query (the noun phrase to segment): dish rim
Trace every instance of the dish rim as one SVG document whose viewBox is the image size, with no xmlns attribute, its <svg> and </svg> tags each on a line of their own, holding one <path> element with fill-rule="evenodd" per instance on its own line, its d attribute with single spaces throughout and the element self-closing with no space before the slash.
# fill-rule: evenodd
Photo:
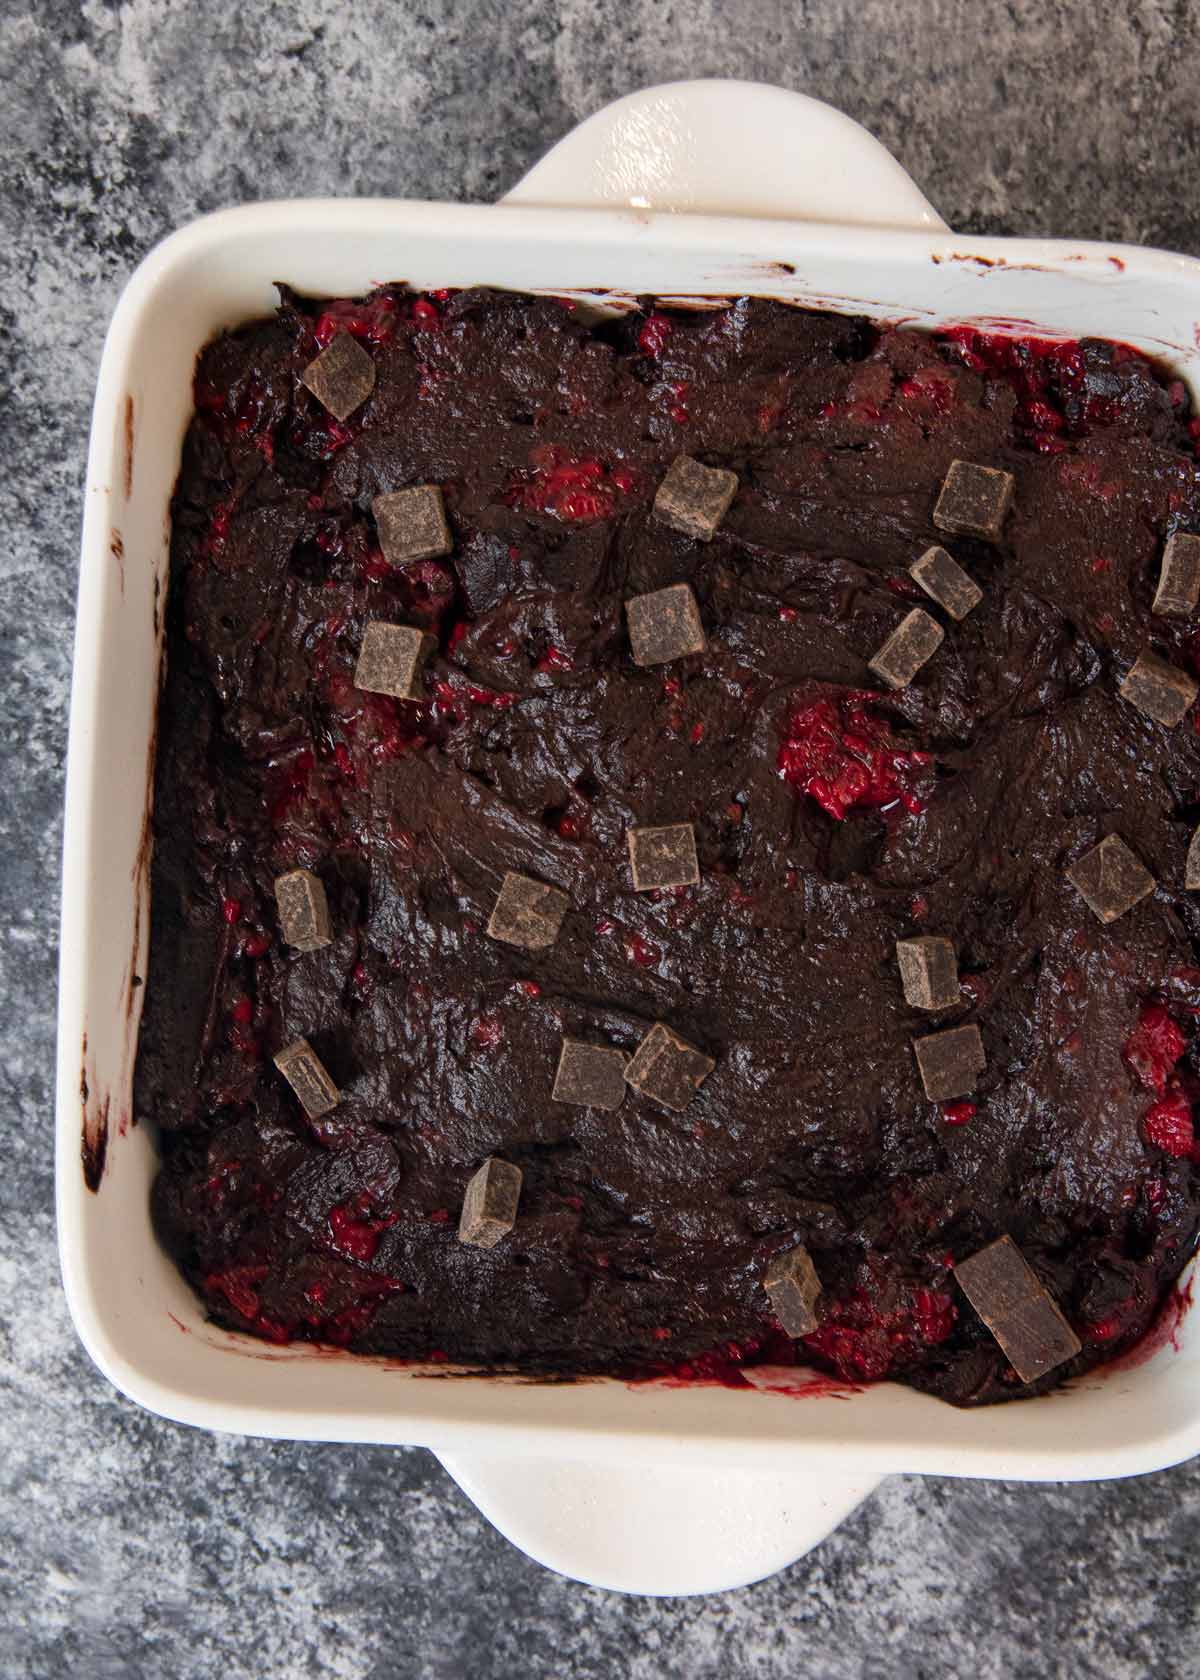
<svg viewBox="0 0 1200 1680">
<path fill-rule="evenodd" d="M 987 1443 L 1010 1433 L 986 1422 L 1018 1409 L 1052 1406 L 1064 1391 L 1010 1406 L 953 1415 L 975 1419 L 974 1441 L 959 1439 L 941 1449 L 910 1450 L 884 1438 L 843 1442 L 796 1438 L 750 1414 L 737 1428 L 723 1407 L 698 1407 L 684 1392 L 646 1396 L 646 1411 L 636 1423 L 573 1422 L 556 1407 L 527 1400 L 524 1408 L 439 1407 L 436 1397 L 445 1385 L 425 1388 L 429 1401 L 385 1413 L 342 1405 L 323 1412 L 244 1402 L 235 1405 L 153 1378 L 117 1341 L 103 1318 L 83 1260 L 82 1228 L 90 1210 L 79 1168 L 79 1041 L 89 1013 L 77 977 L 91 854 L 81 846 L 82 808 L 95 802 L 100 733 L 97 714 L 106 587 L 103 564 L 119 489 L 121 414 L 141 320 L 151 303 L 177 282 L 187 265 L 220 249 L 228 255 L 242 240 L 354 233 L 394 239 L 401 223 L 409 234 L 434 233 L 446 240 L 520 240 L 531 249 L 565 242 L 596 256 L 650 242 L 666 254 L 704 244 L 739 250 L 789 244 L 855 249 L 856 261 L 991 263 L 1011 272 L 1056 272 L 1067 261 L 1100 269 L 1118 260 L 1129 278 L 1184 277 L 1200 298 L 1200 263 L 1186 257 L 1099 242 L 960 238 L 944 232 L 868 229 L 832 223 L 786 224 L 744 218 L 531 207 L 446 205 L 416 201 L 309 199 L 215 212 L 166 237 L 139 265 L 119 301 L 107 336 L 93 413 L 71 707 L 60 985 L 57 1178 L 60 1245 L 68 1300 L 79 1333 L 95 1362 L 124 1393 L 155 1412 L 206 1427 L 309 1439 L 403 1440 L 436 1447 L 477 1443 L 483 1431 L 530 1450 L 635 1456 L 642 1449 L 708 1456 L 717 1449 L 766 1468 L 784 1447 L 793 1456 L 836 1451 L 848 1468 L 1063 1479 L 1138 1473 L 1186 1458 L 1200 1449 L 1200 1399 L 1191 1419 L 1099 1454 L 1083 1442 L 1070 1451 Z M 222 1332 L 216 1348 L 263 1359 L 262 1344 Z M 1196 389 L 1195 348 L 1178 343 L 1180 371 Z M 503 1377 L 473 1378 L 475 1393 L 507 1385 Z M 330 1355 L 307 1347 L 294 1357 L 327 1364 Z M 710 1417 L 707 1428 L 684 1419 L 689 1411 Z"/>
</svg>

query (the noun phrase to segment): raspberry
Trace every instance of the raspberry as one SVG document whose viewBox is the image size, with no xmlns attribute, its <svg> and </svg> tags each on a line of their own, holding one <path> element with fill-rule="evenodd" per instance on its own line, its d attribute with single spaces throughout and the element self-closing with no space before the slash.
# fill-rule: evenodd
<svg viewBox="0 0 1200 1680">
<path fill-rule="evenodd" d="M 1125 1042 L 1122 1052 L 1124 1060 L 1141 1083 L 1161 1098 L 1165 1093 L 1169 1076 L 1184 1052 L 1186 1043 L 1183 1033 L 1163 1004 L 1150 1003 L 1143 1006 L 1136 1026 Z"/>
<path fill-rule="evenodd" d="M 901 749 L 894 743 L 889 724 L 868 710 L 866 695 L 850 692 L 837 700 L 824 699 L 793 713 L 776 762 L 782 777 L 811 797 L 831 816 L 841 822 L 852 807 L 887 808 L 897 803 L 915 815 L 925 807 L 910 788 L 911 772 L 930 763 L 930 754 Z"/>
<path fill-rule="evenodd" d="M 638 334 L 638 346 L 648 355 L 655 357 L 660 355 L 673 330 L 671 321 L 664 315 L 652 312 L 646 319 Z"/>
<path fill-rule="evenodd" d="M 1143 1133 L 1148 1144 L 1176 1158 L 1187 1158 L 1192 1155 L 1195 1141 L 1191 1107 L 1182 1092 L 1172 1092 L 1151 1106 L 1143 1120 Z"/>
</svg>

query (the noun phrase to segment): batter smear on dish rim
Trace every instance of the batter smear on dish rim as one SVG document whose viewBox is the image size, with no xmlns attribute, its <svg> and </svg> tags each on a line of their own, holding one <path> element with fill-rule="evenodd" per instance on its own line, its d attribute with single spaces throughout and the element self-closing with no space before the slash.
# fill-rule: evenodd
<svg viewBox="0 0 1200 1680">
<path fill-rule="evenodd" d="M 162 1128 L 157 1229 L 218 1323 L 279 1342 L 309 1339 L 365 1353 L 540 1371 L 743 1381 L 747 1367 L 806 1364 L 854 1384 L 888 1378 L 970 1405 L 1045 1389 L 1135 1344 L 1196 1245 L 1200 898 L 1186 884 L 1200 801 L 1192 531 L 1200 529 L 1200 478 L 1185 387 L 1125 346 L 898 330 L 752 299 L 694 315 L 658 307 L 596 323 L 566 302 L 475 290 L 418 296 L 394 285 L 358 302 L 283 297 L 277 316 L 222 335 L 202 353 L 174 508 L 167 669 L 159 735 L 151 961 L 137 1072 L 137 1110 Z"/>
</svg>

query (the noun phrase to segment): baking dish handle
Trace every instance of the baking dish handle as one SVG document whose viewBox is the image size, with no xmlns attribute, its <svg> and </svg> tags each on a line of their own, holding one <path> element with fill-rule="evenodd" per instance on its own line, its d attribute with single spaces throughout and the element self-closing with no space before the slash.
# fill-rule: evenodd
<svg viewBox="0 0 1200 1680">
<path fill-rule="evenodd" d="M 541 1565 L 589 1585 L 644 1595 L 672 1596 L 720 1591 L 751 1584 L 794 1562 L 829 1534 L 878 1484 L 878 1476 L 813 1471 L 772 1473 L 662 1464 L 592 1463 L 539 1457 L 438 1454 L 443 1466 L 466 1495 L 506 1538 Z"/>
<path fill-rule="evenodd" d="M 867 130 L 828 104 L 799 93 L 763 84 L 713 79 L 663 84 L 620 98 L 580 123 L 519 181 L 502 202 L 509 205 L 615 209 L 747 216 L 938 231 L 947 227 L 896 160 Z"/>
</svg>

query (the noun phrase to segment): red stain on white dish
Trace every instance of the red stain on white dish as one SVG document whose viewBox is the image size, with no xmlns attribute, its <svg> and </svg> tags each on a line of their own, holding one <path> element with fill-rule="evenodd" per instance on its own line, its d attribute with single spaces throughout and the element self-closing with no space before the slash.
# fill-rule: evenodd
<svg viewBox="0 0 1200 1680">
<path fill-rule="evenodd" d="M 744 1369 L 743 1375 L 747 1383 L 757 1391 L 799 1398 L 827 1397 L 848 1398 L 865 1390 L 861 1385 L 846 1382 L 809 1368 L 764 1365 Z"/>
<path fill-rule="evenodd" d="M 685 1375 L 676 1373 L 631 1380 L 625 1386 L 636 1392 L 656 1392 L 718 1387 L 728 1389 L 749 1390 L 795 1398 L 831 1397 L 844 1399 L 863 1392 L 863 1386 L 845 1381 L 803 1366 L 740 1366 L 736 1369 Z"/>
</svg>

